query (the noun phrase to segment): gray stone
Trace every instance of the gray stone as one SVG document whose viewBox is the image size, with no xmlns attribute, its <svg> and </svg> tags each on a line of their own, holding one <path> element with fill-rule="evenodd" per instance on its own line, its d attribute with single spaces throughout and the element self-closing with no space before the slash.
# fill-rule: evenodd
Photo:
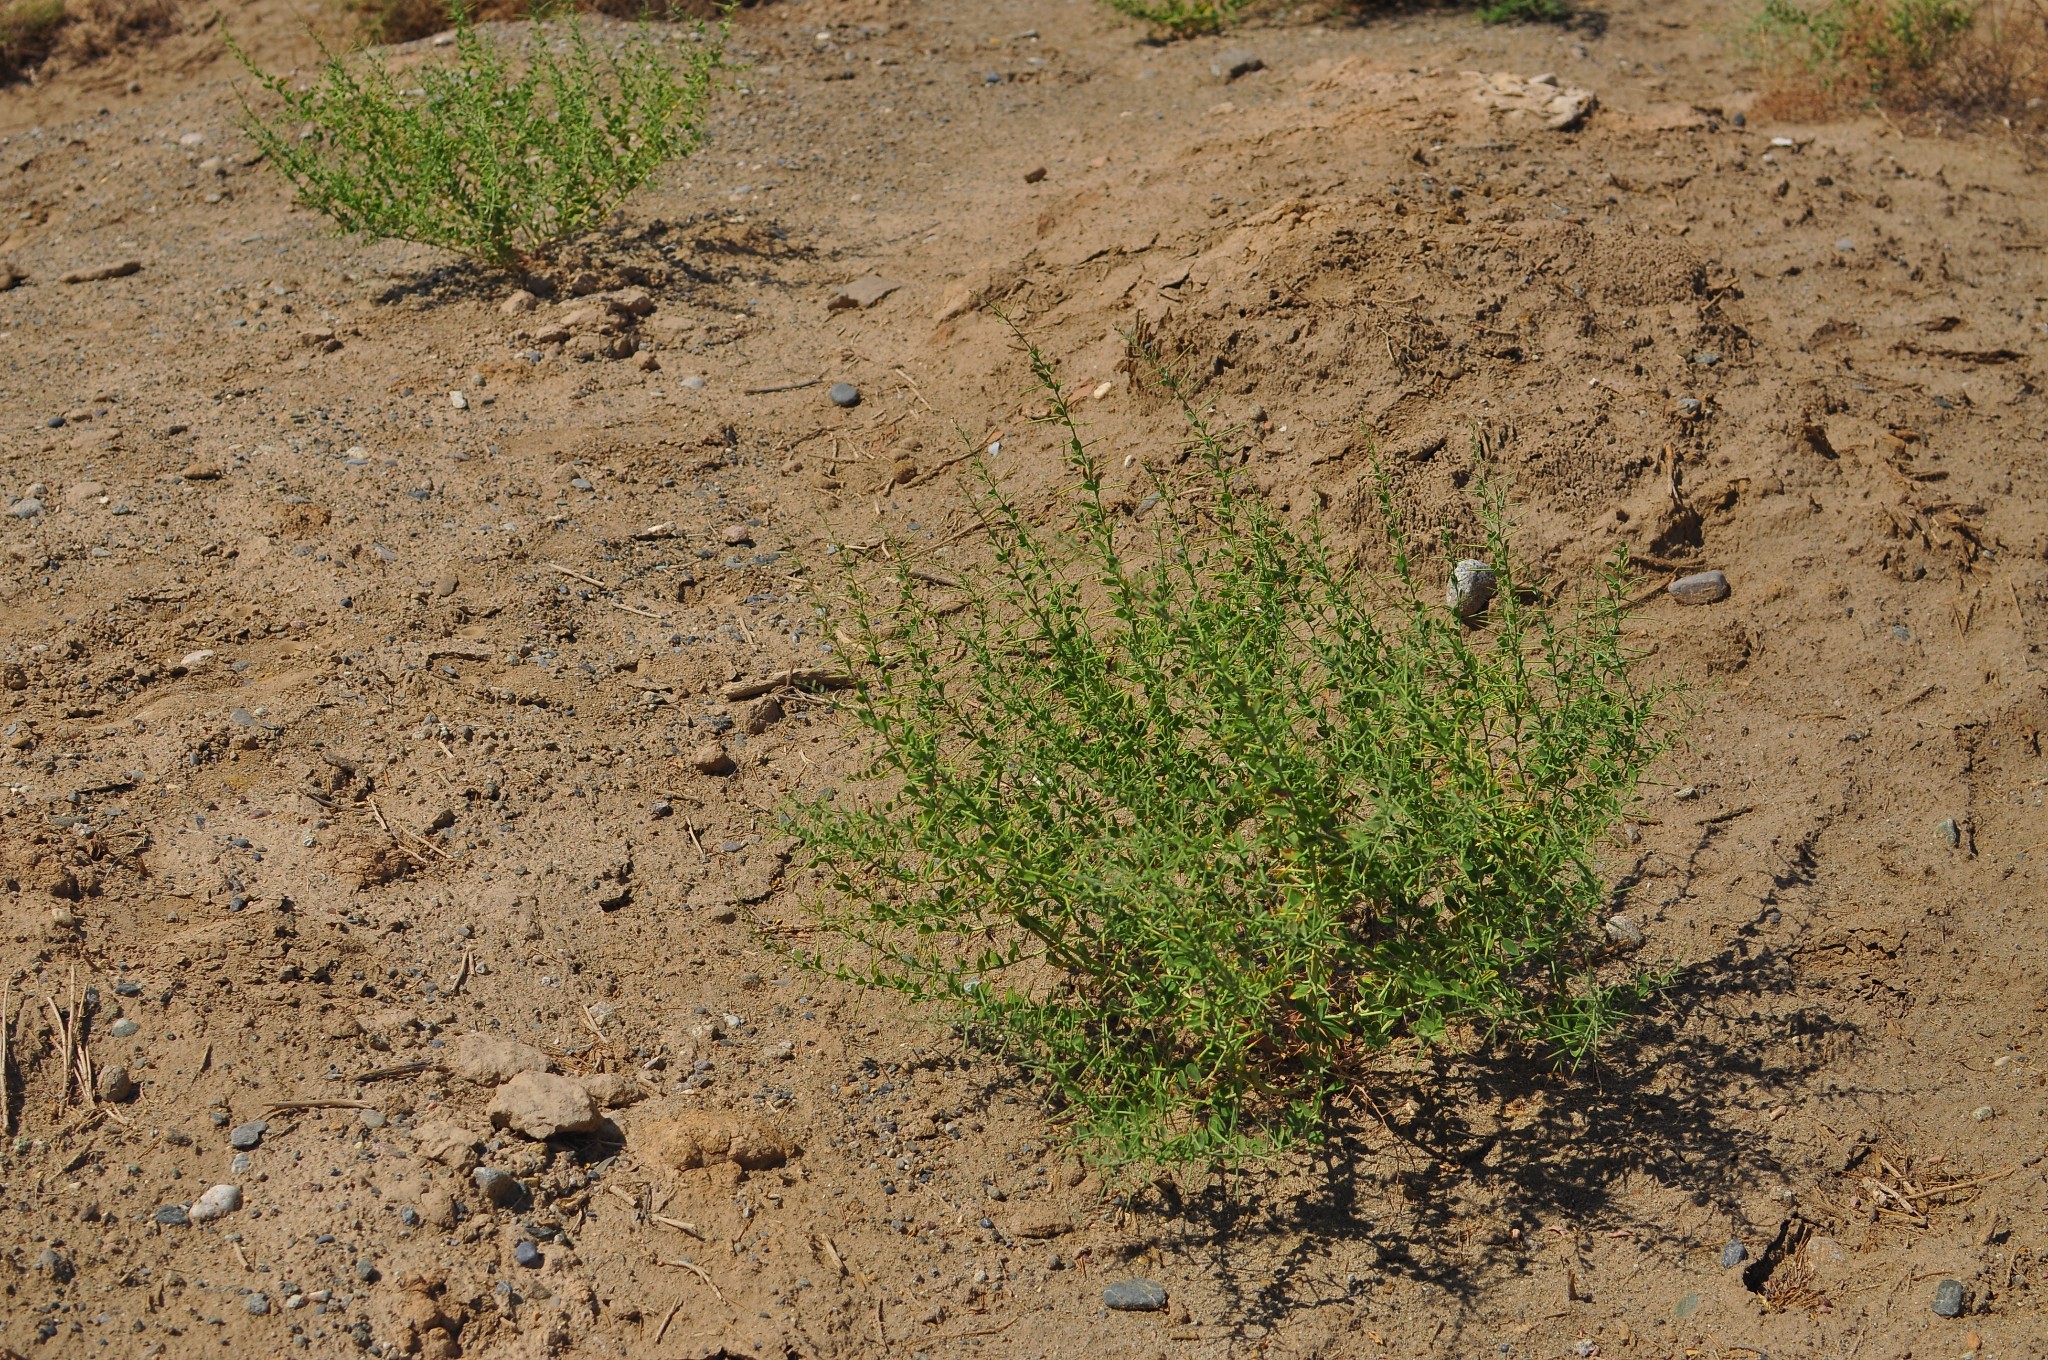
<svg viewBox="0 0 2048 1360">
<path fill-rule="evenodd" d="M 540 1072 L 523 1072 L 498 1089 L 487 1112 L 494 1127 L 511 1129 L 537 1141 L 565 1135 L 595 1131 L 602 1121 L 596 1101 L 584 1086 L 569 1078 Z"/>
<path fill-rule="evenodd" d="M 52 1247 L 45 1247 L 39 1254 L 35 1262 L 35 1269 L 40 1273 L 48 1275 L 54 1283 L 61 1284 L 68 1282 L 75 1275 L 75 1268 L 71 1260 Z"/>
<path fill-rule="evenodd" d="M 268 1125 L 264 1120 L 258 1119 L 245 1122 L 232 1129 L 229 1135 L 230 1146 L 238 1150 L 253 1150 L 259 1146 L 268 1130 Z"/>
<path fill-rule="evenodd" d="M 127 1069 L 122 1066 L 110 1066 L 99 1072 L 96 1081 L 96 1095 L 101 1101 L 109 1103 L 124 1103 L 133 1099 L 136 1093 L 136 1086 Z"/>
<path fill-rule="evenodd" d="M 1748 1257 L 1747 1247 L 1738 1239 L 1731 1239 L 1722 1249 L 1720 1257 L 1721 1266 L 1725 1269 L 1731 1269 L 1742 1264 Z"/>
<path fill-rule="evenodd" d="M 1717 569 L 1685 576 L 1673 582 L 1668 588 L 1669 594 L 1682 604 L 1695 605 L 1711 604 L 1727 599 L 1730 593 L 1730 586 L 1724 573 Z"/>
<path fill-rule="evenodd" d="M 829 390 L 828 396 L 834 405 L 844 408 L 858 407 L 862 399 L 859 389 L 851 383 L 841 382 L 833 384 Z"/>
<path fill-rule="evenodd" d="M 1265 69 L 1265 64 L 1259 56 L 1245 49 L 1233 48 L 1221 52 L 1211 63 L 1211 73 L 1227 83 L 1257 71 Z"/>
<path fill-rule="evenodd" d="M 1111 1285 L 1103 1291 L 1103 1302 L 1108 1309 L 1119 1311 L 1160 1311 L 1166 1307 L 1168 1298 L 1167 1290 L 1161 1283 L 1147 1279 L 1128 1279 Z"/>
<path fill-rule="evenodd" d="M 271 1309 L 270 1301 L 267 1295 L 261 1292 L 256 1292 L 247 1296 L 245 1300 L 245 1307 L 249 1314 L 260 1317 L 268 1314 Z"/>
<path fill-rule="evenodd" d="M 1952 1318 L 1960 1316 L 1964 1309 L 1965 1291 L 1961 1282 L 1951 1278 L 1939 1281 L 1935 1290 L 1931 1310 L 1938 1316 Z"/>
<path fill-rule="evenodd" d="M 41 500 L 34 497 L 25 497 L 11 504 L 8 511 L 14 517 L 26 520 L 41 514 L 45 508 Z M 855 403 L 840 403 L 848 406 Z"/>
<path fill-rule="evenodd" d="M 538 1268 L 544 1264 L 544 1258 L 534 1242 L 526 1240 L 522 1240 L 514 1246 L 513 1257 L 515 1264 L 527 1268 Z"/>
<path fill-rule="evenodd" d="M 153 1213 L 153 1221 L 163 1226 L 188 1226 L 189 1216 L 185 1206 L 178 1204 L 162 1205 Z"/>
<path fill-rule="evenodd" d="M 844 285 L 834 292 L 827 305 L 830 311 L 871 308 L 903 285 L 871 273 Z"/>
<path fill-rule="evenodd" d="M 212 1222 L 238 1210 L 242 1204 L 242 1192 L 237 1184 L 219 1184 L 206 1191 L 193 1202 L 188 1211 L 189 1220 L 194 1223 Z"/>
<path fill-rule="evenodd" d="M 488 1201 L 501 1207 L 517 1203 L 524 1195 L 524 1188 L 517 1179 L 508 1172 L 496 1167 L 480 1166 L 472 1174 L 473 1182 Z"/>
<path fill-rule="evenodd" d="M 140 1026 L 137 1022 L 131 1019 L 124 1018 L 114 1022 L 109 1031 L 111 1037 L 120 1038 L 130 1037 L 139 1032 Z"/>
<path fill-rule="evenodd" d="M 1604 924 L 1603 929 L 1608 938 L 1615 943 L 1633 948 L 1639 948 L 1645 943 L 1645 935 L 1640 926 L 1626 915 L 1618 914 L 1609 918 Z"/>
<path fill-rule="evenodd" d="M 1487 562 L 1474 559 L 1458 561 L 1451 572 L 1446 593 L 1446 605 L 1463 620 L 1470 621 L 1484 613 L 1491 604 L 1497 589 L 1497 575 Z"/>
</svg>

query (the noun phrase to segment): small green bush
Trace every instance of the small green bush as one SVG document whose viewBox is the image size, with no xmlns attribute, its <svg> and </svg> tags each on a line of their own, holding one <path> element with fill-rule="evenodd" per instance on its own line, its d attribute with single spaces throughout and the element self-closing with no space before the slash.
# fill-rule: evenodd
<svg viewBox="0 0 2048 1360">
<path fill-rule="evenodd" d="M 1219 32 L 1233 23 L 1254 0 L 1107 0 L 1112 8 L 1129 17 L 1151 25 L 1168 36 L 1179 38 Z"/>
<path fill-rule="evenodd" d="M 295 186 L 299 202 L 332 218 L 345 232 L 436 245 L 503 268 L 517 264 L 596 225 L 662 166 L 700 146 L 714 74 L 722 65 L 722 45 L 700 26 L 678 42 L 663 42 L 652 29 L 642 28 L 614 54 L 599 54 L 576 19 L 536 24 L 517 54 L 480 32 L 460 8 L 451 14 L 454 60 L 400 71 L 382 53 L 328 54 L 317 81 L 305 89 L 258 69 L 237 46 L 234 53 L 278 104 L 267 116 L 248 110 L 247 127 L 264 155 Z"/>
<path fill-rule="evenodd" d="M 1942 64 L 1976 20 L 1976 5 L 1970 0 L 1827 0 L 1815 5 L 1796 0 L 1767 0 L 1752 25 L 1752 36 L 1769 55 L 1800 67 L 1825 90 L 1842 87 L 1873 98 L 1924 78 Z"/>
<path fill-rule="evenodd" d="M 1489 0 L 1478 9 L 1477 16 L 1485 24 L 1498 24 L 1516 22 L 1561 22 L 1569 18 L 1570 12 L 1563 0 Z"/>
<path fill-rule="evenodd" d="M 1501 570 L 1498 597 L 1485 628 L 1469 629 L 1420 583 L 1385 495 L 1393 572 L 1374 578 L 1343 564 L 1315 527 L 1296 529 L 1235 486 L 1223 441 L 1186 402 L 1196 468 L 1138 522 L 1115 509 L 1050 364 L 1034 350 L 1030 359 L 1077 482 L 1071 533 L 1040 529 L 985 474 L 980 509 L 993 537 L 993 566 L 965 579 L 962 599 L 932 595 L 910 562 L 874 581 L 845 575 L 857 681 L 850 712 L 865 731 L 871 797 L 829 796 L 792 807 L 790 816 L 824 882 L 814 906 L 832 944 L 802 954 L 809 965 L 947 1009 L 1052 1085 L 1080 1141 L 1111 1160 L 1242 1159 L 1318 1135 L 1332 1095 L 1364 1080 L 1374 1054 L 1413 1041 L 1535 1040 L 1574 1060 L 1593 1048 L 1640 981 L 1604 957 L 1597 850 L 1660 749 L 1659 696 L 1631 682 L 1619 571 L 1592 597 L 1557 609 L 1531 603 L 1512 569 L 1498 502 L 1490 502 L 1488 556 Z"/>
</svg>

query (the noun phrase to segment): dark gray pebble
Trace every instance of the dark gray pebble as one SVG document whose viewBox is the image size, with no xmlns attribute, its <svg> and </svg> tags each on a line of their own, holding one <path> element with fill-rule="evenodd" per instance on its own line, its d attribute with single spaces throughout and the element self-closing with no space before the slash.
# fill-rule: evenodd
<svg viewBox="0 0 2048 1360">
<path fill-rule="evenodd" d="M 158 1208 L 153 1215 L 155 1223 L 165 1226 L 186 1226 L 190 1220 L 185 1205 L 169 1204 Z"/>
<path fill-rule="evenodd" d="M 1936 1286 L 1931 1310 L 1939 1316 L 1951 1318 L 1961 1316 L 1964 1304 L 1964 1285 L 1953 1278 L 1940 1281 Z"/>
<path fill-rule="evenodd" d="M 353 1268 L 357 1279 L 367 1283 L 373 1283 L 380 1278 L 380 1271 L 374 1262 L 366 1257 L 356 1261 Z"/>
<path fill-rule="evenodd" d="M 1746 1246 L 1738 1239 L 1731 1239 L 1722 1249 L 1720 1259 L 1723 1269 L 1731 1269 L 1743 1263 L 1748 1257 Z"/>
<path fill-rule="evenodd" d="M 493 1204 L 502 1206 L 516 1202 L 521 1196 L 522 1190 L 519 1181 L 509 1173 L 501 1169 L 488 1166 L 479 1166 L 473 1173 L 473 1180 L 479 1191 Z"/>
<path fill-rule="evenodd" d="M 1103 1302 L 1108 1309 L 1119 1311 L 1159 1311 L 1166 1307 L 1168 1297 L 1166 1287 L 1156 1281 L 1145 1279 L 1129 1279 L 1111 1285 L 1103 1291 Z"/>
<path fill-rule="evenodd" d="M 245 1301 L 245 1307 L 252 1316 L 264 1316 L 270 1312 L 270 1302 L 266 1294 L 258 1292 L 248 1295 Z"/>
<path fill-rule="evenodd" d="M 828 394 L 831 401 L 837 406 L 844 408 L 858 407 L 862 399 L 859 389 L 850 383 L 841 382 L 832 385 Z"/>
<path fill-rule="evenodd" d="M 543 1256 L 534 1242 L 522 1240 L 515 1245 L 513 1255 L 516 1265 L 527 1268 L 539 1268 L 543 1263 Z"/>
<path fill-rule="evenodd" d="M 267 1122 L 259 1119 L 245 1122 L 232 1129 L 229 1135 L 229 1144 L 237 1150 L 253 1150 L 259 1146 L 268 1130 Z"/>
</svg>

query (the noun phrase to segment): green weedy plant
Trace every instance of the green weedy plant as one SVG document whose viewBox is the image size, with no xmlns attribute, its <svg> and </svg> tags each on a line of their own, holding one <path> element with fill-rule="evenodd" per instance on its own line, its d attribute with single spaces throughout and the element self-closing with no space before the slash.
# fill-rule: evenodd
<svg viewBox="0 0 2048 1360">
<path fill-rule="evenodd" d="M 1874 98 L 1919 80 L 1939 67 L 1977 20 L 1975 0 L 1827 0 L 1814 5 L 1795 0 L 1767 0 L 1751 26 L 1752 42 L 1778 57 L 1801 66 L 1825 90 L 1844 84 Z"/>
<path fill-rule="evenodd" d="M 1219 32 L 1233 23 L 1255 0 L 1107 0 L 1112 8 L 1129 17 L 1149 24 L 1169 36 L 1179 38 Z"/>
<path fill-rule="evenodd" d="M 1477 10 L 1477 17 L 1485 24 L 1498 24 L 1518 22 L 1562 22 L 1570 17 L 1570 12 L 1563 0 L 1488 0 Z"/>
<path fill-rule="evenodd" d="M 442 247 L 498 267 L 512 267 L 594 226 L 664 165 L 700 146 L 715 72 L 722 67 L 722 44 L 699 27 L 680 43 L 665 43 L 644 27 L 613 54 L 596 51 L 577 19 L 537 24 L 517 53 L 480 33 L 464 8 L 452 9 L 454 61 L 399 72 L 380 53 L 327 54 L 317 80 L 305 89 L 259 69 L 237 45 L 230 48 L 279 106 L 266 117 L 245 106 L 247 128 L 265 156 L 296 188 L 299 202 L 332 218 L 346 232 Z"/>
<path fill-rule="evenodd" d="M 1499 500 L 1489 499 L 1487 553 L 1501 577 L 1488 625 L 1470 630 L 1419 584 L 1388 495 L 1381 498 L 1393 554 L 1392 574 L 1375 579 L 1341 562 L 1316 528 L 1296 529 L 1233 484 L 1234 461 L 1166 368 L 1157 371 L 1187 413 L 1197 468 L 1138 523 L 1117 512 L 1051 365 L 1034 349 L 1029 358 L 1078 485 L 1070 533 L 1037 528 L 985 470 L 980 507 L 993 539 L 993 565 L 964 582 L 965 604 L 931 599 L 909 562 L 871 582 L 845 572 L 857 684 L 849 708 L 865 732 L 870 797 L 826 797 L 790 807 L 794 827 L 825 877 L 814 906 L 832 944 L 801 954 L 814 967 L 944 1008 L 1052 1085 L 1079 1141 L 1110 1161 L 1242 1160 L 1318 1135 L 1333 1096 L 1366 1080 L 1373 1056 L 1406 1042 L 1534 1041 L 1579 1060 L 1649 984 L 1607 956 L 1598 924 L 1604 894 L 1595 853 L 1663 745 L 1659 694 L 1631 681 L 1619 561 L 1597 594 L 1556 609 L 1529 602 L 1512 568 Z"/>
</svg>

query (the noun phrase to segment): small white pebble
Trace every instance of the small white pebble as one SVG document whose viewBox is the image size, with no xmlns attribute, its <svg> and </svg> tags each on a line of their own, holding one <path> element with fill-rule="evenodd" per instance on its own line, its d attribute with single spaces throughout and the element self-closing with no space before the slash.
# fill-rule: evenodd
<svg viewBox="0 0 2048 1360">
<path fill-rule="evenodd" d="M 1972 1113 L 1972 1118 L 1978 1122 L 1984 1122 L 1993 1118 L 1996 1112 L 1990 1105 L 1977 1107 Z"/>
<path fill-rule="evenodd" d="M 449 405 L 455 409 L 463 410 L 468 408 L 468 402 L 463 392 L 459 391 L 449 391 Z"/>
</svg>

